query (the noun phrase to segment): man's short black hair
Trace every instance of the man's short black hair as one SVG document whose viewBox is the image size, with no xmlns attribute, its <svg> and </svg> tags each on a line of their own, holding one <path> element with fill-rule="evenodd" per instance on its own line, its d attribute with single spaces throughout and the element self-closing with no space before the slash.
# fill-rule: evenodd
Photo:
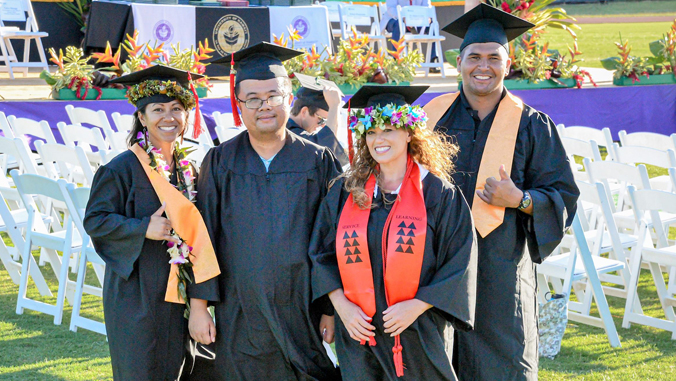
<svg viewBox="0 0 676 381">
<path fill-rule="evenodd" d="M 309 112 L 310 116 L 314 116 L 319 109 L 320 108 L 316 106 L 311 104 L 302 99 L 296 98 L 292 107 L 291 111 L 291 115 L 296 116 L 298 116 L 304 107 L 307 107 Z"/>
</svg>

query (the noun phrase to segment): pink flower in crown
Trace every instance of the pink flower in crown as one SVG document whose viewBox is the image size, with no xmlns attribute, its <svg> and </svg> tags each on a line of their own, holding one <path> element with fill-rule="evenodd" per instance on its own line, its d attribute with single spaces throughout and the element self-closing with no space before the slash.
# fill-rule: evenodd
<svg viewBox="0 0 676 381">
<path fill-rule="evenodd" d="M 395 112 L 394 112 L 391 117 L 391 124 L 394 124 L 399 123 L 400 117 L 401 119 L 402 113 L 399 111 Z"/>
<path fill-rule="evenodd" d="M 358 119 L 356 115 L 352 115 L 349 120 L 349 124 L 351 127 L 355 125 L 358 121 Z"/>
<path fill-rule="evenodd" d="M 373 107 L 368 107 L 364 109 L 364 112 L 366 116 L 370 115 L 373 110 Z"/>
</svg>

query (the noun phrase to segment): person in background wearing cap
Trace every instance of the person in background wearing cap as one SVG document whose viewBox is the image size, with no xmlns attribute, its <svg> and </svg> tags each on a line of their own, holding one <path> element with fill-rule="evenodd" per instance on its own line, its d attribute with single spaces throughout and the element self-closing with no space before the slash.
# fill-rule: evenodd
<svg viewBox="0 0 676 381">
<path fill-rule="evenodd" d="M 113 82 L 131 86 L 128 90 L 129 101 L 136 106 L 132 131 L 129 136 L 129 149 L 98 169 L 92 183 L 91 194 L 85 213 L 84 227 L 91 237 L 96 250 L 106 264 L 103 300 L 106 327 L 114 380 L 176 380 L 181 373 L 188 333 L 203 341 L 215 336 L 215 328 L 206 307 L 207 300 L 218 300 L 218 294 L 193 293 L 191 282 L 202 282 L 218 275 L 220 271 L 204 222 L 193 204 L 196 173 L 179 144 L 187 128 L 188 113 L 196 104 L 195 88 L 188 89 L 190 73 L 159 65 L 117 78 Z M 176 265 L 187 260 L 193 265 L 187 268 L 191 280 L 187 282 L 187 297 L 191 298 L 190 324 L 184 317 L 185 305 L 179 291 Z M 180 255 L 176 248 L 190 250 L 189 258 Z M 203 76 L 192 74 L 195 79 Z"/>
<path fill-rule="evenodd" d="M 338 131 L 337 132 L 339 110 L 341 99 L 339 90 L 326 87 L 323 91 L 312 90 L 301 86 L 296 95 L 295 100 L 291 109 L 291 115 L 287 123 L 287 128 L 292 132 L 321 146 L 328 147 L 336 157 L 342 166 L 349 164 L 349 159 L 344 149 L 337 139 Z"/>
<path fill-rule="evenodd" d="M 350 127 L 356 138 L 356 149 L 351 167 L 333 183 L 321 205 L 312 236 L 309 253 L 313 263 L 312 274 L 313 297 L 317 302 L 329 297 L 340 319 L 336 323 L 336 347 L 343 380 L 397 380 L 399 376 L 412 380 L 457 380 L 451 365 L 452 326 L 462 331 L 472 329 L 474 315 L 477 250 L 470 210 L 462 194 L 450 181 L 457 147 L 447 142 L 442 135 L 425 127 L 426 115 L 419 106 L 410 106 L 429 86 L 363 86 L 351 99 L 351 107 L 358 108 L 350 117 Z"/>
<path fill-rule="evenodd" d="M 536 380 L 538 372 L 538 338 L 535 264 L 542 262 L 556 248 L 573 219 L 579 194 L 564 150 L 553 121 L 545 114 L 528 106 L 505 89 L 503 81 L 511 65 L 507 43 L 528 30 L 533 24 L 485 4 L 481 4 L 443 29 L 448 32 L 464 39 L 456 62 L 463 81 L 458 92 L 437 97 L 425 106 L 431 125 L 458 144 L 460 150 L 453 179 L 469 200 L 478 234 L 479 254 L 475 330 L 470 332 L 458 332 L 454 365 L 461 380 Z"/>
<path fill-rule="evenodd" d="M 236 62 L 237 73 L 231 72 L 233 113 L 236 123 L 240 119 L 236 109 L 241 110 L 241 120 L 248 130 L 209 151 L 203 162 L 198 183 L 197 205 L 209 229 L 223 274 L 216 279 L 200 284 L 195 288 L 213 288 L 221 293 L 220 303 L 215 304 L 216 336 L 216 358 L 212 368 L 200 372 L 204 380 L 332 380 L 340 377 L 323 346 L 322 339 L 333 342 L 333 312 L 329 305 L 311 304 L 310 261 L 307 254 L 311 231 L 317 210 L 328 189 L 328 182 L 338 175 L 339 164 L 329 150 L 289 132 L 286 127 L 293 98 L 291 82 L 281 61 L 303 54 L 298 51 L 263 42 L 215 61 L 229 63 Z"/>
</svg>

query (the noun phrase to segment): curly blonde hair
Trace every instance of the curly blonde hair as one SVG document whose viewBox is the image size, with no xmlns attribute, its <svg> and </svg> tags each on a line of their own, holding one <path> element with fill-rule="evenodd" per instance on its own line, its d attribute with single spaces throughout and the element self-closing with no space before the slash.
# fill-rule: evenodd
<svg viewBox="0 0 676 381">
<path fill-rule="evenodd" d="M 454 171 L 454 160 L 458 152 L 458 146 L 450 142 L 441 133 L 425 128 L 407 129 L 411 137 L 407 150 L 414 161 L 422 165 L 430 172 L 439 177 L 450 182 L 451 175 Z M 354 201 L 361 209 L 366 209 L 369 197 L 366 193 L 365 185 L 372 173 L 379 177 L 376 160 L 372 157 L 366 143 L 366 136 L 364 135 L 357 140 L 352 164 L 347 171 L 331 182 L 331 187 L 337 179 L 345 178 L 344 185 L 345 190 L 351 193 Z"/>
</svg>

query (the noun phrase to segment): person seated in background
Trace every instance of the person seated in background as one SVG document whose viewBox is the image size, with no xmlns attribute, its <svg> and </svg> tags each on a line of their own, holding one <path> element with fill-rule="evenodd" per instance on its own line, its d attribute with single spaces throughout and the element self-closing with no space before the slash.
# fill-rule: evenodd
<svg viewBox="0 0 676 381">
<path fill-rule="evenodd" d="M 287 123 L 287 128 L 294 133 L 319 145 L 330 149 L 336 157 L 342 166 L 348 165 L 349 160 L 344 148 L 340 144 L 338 140 L 338 121 L 339 109 L 341 101 L 340 92 L 337 88 L 331 88 L 327 87 L 322 91 L 301 87 L 297 93 L 291 111 L 291 115 Z"/>
<path fill-rule="evenodd" d="M 401 34 L 397 11 L 397 6 L 405 7 L 406 6 L 421 6 L 428 7 L 432 5 L 430 0 L 386 0 L 387 11 L 383 16 L 380 24 L 382 29 L 392 34 L 391 38 L 395 41 L 399 41 Z M 436 51 L 435 46 L 433 44 L 431 54 L 431 62 L 438 62 L 438 57 Z M 429 68 L 430 73 L 438 73 L 441 71 L 437 68 Z M 430 30 L 428 26 L 422 33 L 426 33 Z M 416 33 L 420 33 L 420 28 L 417 28 Z M 391 43 L 387 45 L 392 49 Z"/>
</svg>

